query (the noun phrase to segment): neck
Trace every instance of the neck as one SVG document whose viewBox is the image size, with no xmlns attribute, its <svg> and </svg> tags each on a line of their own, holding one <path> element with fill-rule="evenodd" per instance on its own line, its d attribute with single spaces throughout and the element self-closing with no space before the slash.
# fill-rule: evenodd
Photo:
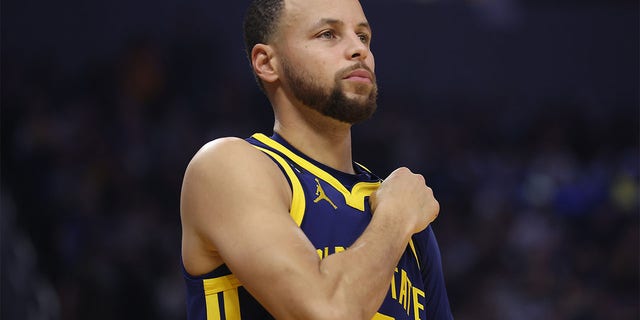
<svg viewBox="0 0 640 320">
<path fill-rule="evenodd" d="M 314 110 L 304 107 L 300 108 L 292 107 L 282 107 L 274 107 L 276 117 L 275 118 L 274 131 L 280 135 L 298 150 L 317 161 L 337 170 L 347 173 L 354 173 L 352 161 L 351 125 L 336 120 L 323 115 Z"/>
</svg>

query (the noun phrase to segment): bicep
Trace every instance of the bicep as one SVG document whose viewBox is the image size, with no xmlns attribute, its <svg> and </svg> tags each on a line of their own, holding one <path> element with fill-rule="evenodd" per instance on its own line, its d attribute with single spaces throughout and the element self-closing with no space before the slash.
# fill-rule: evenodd
<svg viewBox="0 0 640 320">
<path fill-rule="evenodd" d="M 194 163 L 187 171 L 183 188 L 183 210 L 204 241 L 210 243 L 241 283 L 270 311 L 283 309 L 281 305 L 299 298 L 298 294 L 311 286 L 314 279 L 314 270 L 318 270 L 319 259 L 312 244 L 289 215 L 291 196 L 288 182 L 277 166 L 267 157 L 252 147 L 231 146 L 224 156 Z"/>
</svg>

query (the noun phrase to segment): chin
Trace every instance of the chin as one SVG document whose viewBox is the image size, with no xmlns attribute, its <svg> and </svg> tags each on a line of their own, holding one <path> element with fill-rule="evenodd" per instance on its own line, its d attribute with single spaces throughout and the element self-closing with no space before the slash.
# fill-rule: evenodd
<svg viewBox="0 0 640 320">
<path fill-rule="evenodd" d="M 353 91 L 352 93 L 353 95 L 362 97 L 366 99 L 370 94 L 373 89 L 373 85 L 366 83 L 358 83 L 353 85 Z"/>
</svg>

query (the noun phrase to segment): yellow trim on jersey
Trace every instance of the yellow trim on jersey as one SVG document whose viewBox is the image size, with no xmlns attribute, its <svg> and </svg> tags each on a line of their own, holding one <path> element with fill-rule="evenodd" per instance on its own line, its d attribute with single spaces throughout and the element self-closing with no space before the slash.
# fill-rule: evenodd
<svg viewBox="0 0 640 320">
<path fill-rule="evenodd" d="M 301 226 L 302 221 L 304 217 L 305 209 L 305 200 L 304 191 L 300 182 L 298 178 L 295 174 L 290 166 L 281 156 L 276 153 L 272 151 L 258 146 L 253 146 L 255 147 L 271 156 L 275 160 L 279 163 L 284 170 L 292 184 L 292 201 L 290 211 L 291 216 L 298 226 Z"/>
<path fill-rule="evenodd" d="M 236 289 L 224 291 L 223 294 L 225 313 L 225 320 L 241 320 L 241 314 L 240 310 L 239 297 L 237 287 Z"/>
<path fill-rule="evenodd" d="M 226 290 L 234 289 L 242 285 L 240 282 L 232 273 L 228 275 L 209 279 L 203 279 L 203 284 L 205 295 L 210 295 L 225 291 Z"/>
<path fill-rule="evenodd" d="M 378 313 L 376 313 L 372 319 L 373 320 L 395 320 L 395 318 L 382 314 Z"/>
<path fill-rule="evenodd" d="M 354 161 L 354 163 L 366 171 L 370 173 L 372 173 L 372 171 L 368 169 L 368 168 L 363 165 L 359 163 Z"/>
<path fill-rule="evenodd" d="M 418 269 L 421 269 L 420 262 L 418 257 L 417 252 L 415 248 L 415 245 L 411 237 L 409 241 L 409 246 L 413 253 L 417 263 Z"/>
<path fill-rule="evenodd" d="M 218 293 L 223 292 L 223 301 L 225 312 L 225 320 L 237 320 L 241 319 L 238 292 L 237 288 L 241 285 L 240 281 L 232 274 L 229 275 L 203 280 L 203 285 L 205 297 L 207 320 L 220 320 L 221 316 Z"/>
<path fill-rule="evenodd" d="M 316 176 L 329 184 L 343 195 L 345 199 L 345 203 L 350 206 L 361 211 L 364 211 L 364 198 L 371 195 L 379 186 L 381 182 L 360 182 L 354 185 L 351 191 L 350 191 L 334 177 L 307 160 L 299 156 L 279 143 L 260 133 L 255 133 L 253 137 L 268 146 L 280 152 Z"/>
<path fill-rule="evenodd" d="M 213 294 L 211 295 L 205 295 L 206 311 L 207 316 L 206 317 L 207 320 L 221 320 L 220 308 L 219 307 L 218 296 L 217 294 Z"/>
</svg>

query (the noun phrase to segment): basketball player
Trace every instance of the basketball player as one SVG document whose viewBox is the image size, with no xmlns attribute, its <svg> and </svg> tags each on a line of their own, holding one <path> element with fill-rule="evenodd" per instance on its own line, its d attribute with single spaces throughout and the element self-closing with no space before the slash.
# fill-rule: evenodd
<svg viewBox="0 0 640 320">
<path fill-rule="evenodd" d="M 259 84 L 271 103 L 275 114 L 274 132 L 271 137 L 258 133 L 247 139 L 221 138 L 206 144 L 193 158 L 186 170 L 181 194 L 182 257 L 187 289 L 188 319 L 452 319 L 442 273 L 440 253 L 430 224 L 438 215 L 439 205 L 422 176 L 404 168 L 397 169 L 383 181 L 363 166 L 352 161 L 350 129 L 352 125 L 370 117 L 376 107 L 377 90 L 373 56 L 370 50 L 372 30 L 358 0 L 255 0 L 248 9 L 244 25 L 247 53 Z"/>
</svg>

